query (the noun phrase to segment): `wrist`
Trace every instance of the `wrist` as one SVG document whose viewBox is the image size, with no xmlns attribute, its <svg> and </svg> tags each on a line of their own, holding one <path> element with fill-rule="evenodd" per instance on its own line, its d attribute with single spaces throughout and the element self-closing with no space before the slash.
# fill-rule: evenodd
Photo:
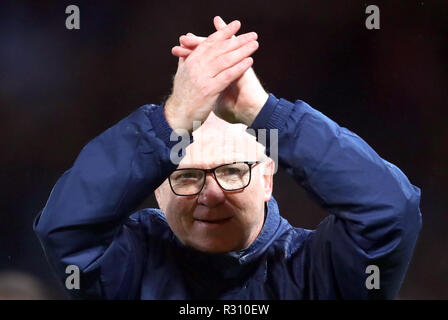
<svg viewBox="0 0 448 320">
<path fill-rule="evenodd" d="M 248 103 L 247 107 L 245 109 L 244 107 L 244 111 L 240 116 L 240 121 L 249 127 L 250 127 L 261 110 L 267 101 L 269 97 L 268 93 L 266 93 L 263 89 L 259 94 L 255 95 L 254 99 Z"/>
<path fill-rule="evenodd" d="M 182 109 L 179 104 L 176 100 L 174 96 L 170 96 L 165 104 L 164 110 L 164 114 L 167 122 L 173 130 L 180 129 L 187 130 L 190 134 L 192 131 L 192 121 L 184 121 L 187 119 L 178 111 Z"/>
</svg>

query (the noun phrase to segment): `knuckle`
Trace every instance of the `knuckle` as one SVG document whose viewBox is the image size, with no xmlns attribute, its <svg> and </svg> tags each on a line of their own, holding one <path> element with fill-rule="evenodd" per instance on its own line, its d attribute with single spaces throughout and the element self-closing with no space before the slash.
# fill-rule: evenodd
<svg viewBox="0 0 448 320">
<path fill-rule="evenodd" d="M 255 42 L 251 42 L 242 48 L 241 54 L 245 57 L 249 56 L 251 54 L 258 48 L 258 44 Z"/>
<path fill-rule="evenodd" d="M 247 52 L 251 52 L 257 48 L 258 46 L 257 42 L 255 41 L 254 41 L 247 43 L 244 47 L 244 51 Z"/>
<path fill-rule="evenodd" d="M 243 36 L 242 34 L 240 41 L 243 43 L 247 42 L 251 40 L 252 40 L 252 38 L 250 34 L 244 34 Z"/>
<path fill-rule="evenodd" d="M 203 42 L 198 45 L 198 48 L 201 53 L 205 53 L 203 52 L 208 51 L 213 47 L 213 42 L 207 38 L 207 39 L 203 41 Z"/>
<path fill-rule="evenodd" d="M 202 84 L 201 86 L 200 84 L 199 90 L 199 94 L 204 97 L 207 97 L 211 95 L 211 87 L 207 84 Z"/>
<path fill-rule="evenodd" d="M 216 61 L 219 66 L 223 66 L 227 65 L 228 61 L 228 57 L 225 55 L 221 55 L 216 58 Z"/>
<path fill-rule="evenodd" d="M 224 72 L 222 76 L 223 79 L 227 82 L 231 81 L 232 79 L 232 72 L 229 70 L 228 70 Z"/>
<path fill-rule="evenodd" d="M 210 36 L 206 38 L 205 39 L 202 43 L 206 46 L 208 46 L 212 44 L 214 40 L 215 39 L 211 36 Z"/>
<path fill-rule="evenodd" d="M 232 65 L 242 58 L 242 56 L 241 52 L 239 52 L 235 51 L 237 52 L 232 52 L 227 55 L 227 60 L 230 66 L 231 65 Z"/>
</svg>

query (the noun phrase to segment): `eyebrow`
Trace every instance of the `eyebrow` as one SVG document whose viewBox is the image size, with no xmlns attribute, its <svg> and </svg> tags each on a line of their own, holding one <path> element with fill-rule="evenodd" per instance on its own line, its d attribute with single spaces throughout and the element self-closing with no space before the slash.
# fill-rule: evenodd
<svg viewBox="0 0 448 320">
<path fill-rule="evenodd" d="M 207 164 L 191 164 L 184 166 L 180 166 L 176 169 L 209 169 L 218 167 L 222 165 L 228 164 L 230 163 L 209 163 Z M 229 162 L 231 163 L 233 162 Z"/>
<path fill-rule="evenodd" d="M 227 162 L 221 163 L 209 163 L 206 168 L 198 167 L 194 165 L 182 166 L 184 167 L 179 166 L 177 169 L 177 170 L 182 169 L 213 169 L 224 165 L 236 163 L 241 162 L 247 162 L 251 163 L 260 162 L 260 163 L 264 161 L 262 160 L 239 160 L 237 161 Z M 211 165 L 213 164 L 213 166 Z"/>
</svg>

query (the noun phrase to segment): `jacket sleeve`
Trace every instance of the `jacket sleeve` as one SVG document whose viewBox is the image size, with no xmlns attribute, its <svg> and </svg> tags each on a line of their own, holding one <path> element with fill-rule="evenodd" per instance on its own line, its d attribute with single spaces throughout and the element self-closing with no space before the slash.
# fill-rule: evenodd
<svg viewBox="0 0 448 320">
<path fill-rule="evenodd" d="M 278 160 L 280 165 L 322 206 L 330 213 L 309 236 L 304 247 L 305 253 L 293 263 L 296 275 L 305 281 L 310 299 L 360 299 L 393 298 L 397 295 L 411 259 L 414 248 L 421 226 L 421 214 L 419 208 L 420 190 L 411 184 L 405 175 L 397 167 L 383 159 L 364 141 L 354 133 L 340 126 L 330 119 L 300 100 L 293 103 L 283 99 L 278 99 L 272 94 L 250 128 L 255 129 L 278 129 Z M 366 282 L 371 274 L 367 268 L 370 264 L 379 268 L 380 289 L 367 289 Z M 267 133 L 267 149 L 271 151 L 275 141 L 271 141 Z"/>
<path fill-rule="evenodd" d="M 138 295 L 140 280 L 145 260 L 145 242 L 140 227 L 138 215 L 130 217 L 131 212 L 140 204 L 147 195 L 154 191 L 175 168 L 169 157 L 170 148 L 178 141 L 169 141 L 172 130 L 167 123 L 163 113 L 163 108 L 155 105 L 145 105 L 89 142 L 82 150 L 71 168 L 61 176 L 54 187 L 46 204 L 34 221 L 34 229 L 43 247 L 48 260 L 63 285 L 70 273 L 66 274 L 66 267 L 73 264 L 80 269 L 80 290 L 69 290 L 73 296 L 85 298 L 132 299 Z"/>
</svg>

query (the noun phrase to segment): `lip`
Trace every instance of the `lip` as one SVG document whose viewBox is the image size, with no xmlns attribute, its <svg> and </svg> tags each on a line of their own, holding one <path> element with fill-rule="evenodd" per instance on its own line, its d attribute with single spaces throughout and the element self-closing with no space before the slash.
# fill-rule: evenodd
<svg viewBox="0 0 448 320">
<path fill-rule="evenodd" d="M 205 225 L 209 225 L 211 226 L 215 225 L 217 226 L 222 225 L 228 222 L 233 218 L 231 217 L 226 217 L 228 218 L 218 219 L 201 219 L 195 218 L 195 221 Z"/>
</svg>

